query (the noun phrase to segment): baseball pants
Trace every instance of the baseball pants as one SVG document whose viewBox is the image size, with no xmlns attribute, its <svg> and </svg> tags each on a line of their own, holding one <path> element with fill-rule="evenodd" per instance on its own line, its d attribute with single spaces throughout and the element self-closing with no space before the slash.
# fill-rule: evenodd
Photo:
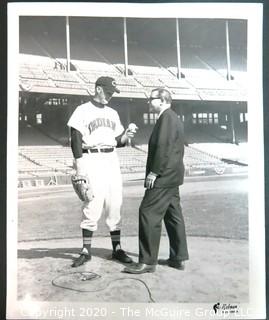
<svg viewBox="0 0 269 320">
<path fill-rule="evenodd" d="M 82 220 L 80 226 L 81 228 L 93 231 L 97 230 L 98 222 L 103 212 L 105 213 L 105 221 L 110 231 L 120 230 L 120 228 L 122 197 L 122 179 L 118 157 L 115 149 L 113 152 L 107 153 L 83 153 L 83 166 L 89 178 L 93 190 L 94 198 L 91 202 L 84 202 L 82 208 Z"/>
</svg>

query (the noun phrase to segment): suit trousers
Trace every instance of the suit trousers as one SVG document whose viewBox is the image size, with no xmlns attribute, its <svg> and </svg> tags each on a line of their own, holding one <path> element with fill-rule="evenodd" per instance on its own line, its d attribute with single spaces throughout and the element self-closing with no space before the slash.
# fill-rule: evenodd
<svg viewBox="0 0 269 320">
<path fill-rule="evenodd" d="M 179 261 L 188 260 L 189 256 L 188 253 L 184 219 L 180 203 L 179 188 L 177 187 L 170 188 L 155 188 L 146 190 L 139 209 L 139 262 L 151 265 L 157 264 L 161 234 L 162 224 L 162 220 L 164 220 L 169 240 L 170 250 L 169 259 Z"/>
</svg>

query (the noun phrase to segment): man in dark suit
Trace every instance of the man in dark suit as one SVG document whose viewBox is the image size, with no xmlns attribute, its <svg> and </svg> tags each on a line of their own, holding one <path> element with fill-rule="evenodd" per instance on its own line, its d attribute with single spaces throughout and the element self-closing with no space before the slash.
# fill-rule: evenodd
<svg viewBox="0 0 269 320">
<path fill-rule="evenodd" d="M 180 204 L 179 186 L 183 184 L 184 176 L 184 165 L 183 161 L 184 151 L 184 136 L 183 125 L 175 112 L 170 108 L 172 100 L 170 92 L 162 87 L 152 90 L 149 102 L 151 112 L 156 112 L 159 116 L 149 141 L 145 183 L 146 190 L 139 209 L 139 262 L 123 269 L 124 272 L 138 274 L 148 272 L 154 272 L 156 268 L 161 234 L 162 220 L 164 220 L 169 239 L 170 249 L 169 259 L 165 260 L 159 260 L 159 264 L 166 265 L 180 270 L 184 270 L 184 261 L 189 259 L 188 253 L 184 221 Z"/>
</svg>

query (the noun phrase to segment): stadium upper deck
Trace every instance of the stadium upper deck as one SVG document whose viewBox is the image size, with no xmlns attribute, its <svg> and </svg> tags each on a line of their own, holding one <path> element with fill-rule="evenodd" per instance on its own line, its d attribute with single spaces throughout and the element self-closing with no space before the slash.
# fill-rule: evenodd
<svg viewBox="0 0 269 320">
<path fill-rule="evenodd" d="M 175 99 L 192 100 L 215 100 L 246 101 L 246 96 L 243 79 L 246 73 L 246 34 L 247 27 L 245 21 L 229 21 L 230 47 L 230 61 L 233 81 L 226 81 L 227 69 L 225 35 L 225 20 L 187 19 L 180 19 L 180 36 L 181 70 L 183 77 L 177 79 L 177 59 L 175 19 L 127 19 L 128 49 L 128 78 L 124 74 L 125 63 L 123 37 L 123 18 L 70 18 L 70 42 L 71 72 L 66 72 L 66 42 L 65 17 L 20 17 L 20 90 L 24 91 L 79 95 L 88 95 L 88 90 L 92 93 L 95 80 L 101 74 L 108 74 L 115 77 L 121 88 L 121 97 L 145 98 L 152 88 L 158 86 L 167 86 L 172 92 Z"/>
</svg>

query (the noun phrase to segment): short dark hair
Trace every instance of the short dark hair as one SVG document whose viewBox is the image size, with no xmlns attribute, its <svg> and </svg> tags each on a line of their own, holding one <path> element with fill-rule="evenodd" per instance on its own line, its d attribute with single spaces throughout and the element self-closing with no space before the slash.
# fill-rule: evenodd
<svg viewBox="0 0 269 320">
<path fill-rule="evenodd" d="M 170 92 L 165 88 L 160 87 L 160 88 L 153 89 L 152 92 L 157 91 L 160 99 L 163 101 L 164 101 L 169 104 L 173 103 L 172 102 L 172 97 Z"/>
</svg>

